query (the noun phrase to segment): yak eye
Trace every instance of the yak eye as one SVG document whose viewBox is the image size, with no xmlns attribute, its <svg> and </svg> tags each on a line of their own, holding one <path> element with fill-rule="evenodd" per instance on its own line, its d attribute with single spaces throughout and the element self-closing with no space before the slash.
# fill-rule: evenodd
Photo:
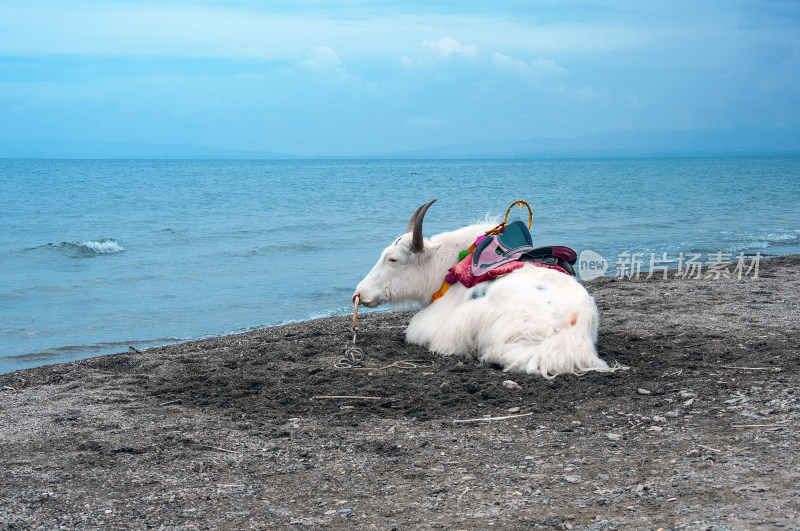
<svg viewBox="0 0 800 531">
<path fill-rule="evenodd" d="M 398 262 L 398 259 L 394 257 L 390 257 L 386 260 L 391 263 L 395 263 Z"/>
</svg>

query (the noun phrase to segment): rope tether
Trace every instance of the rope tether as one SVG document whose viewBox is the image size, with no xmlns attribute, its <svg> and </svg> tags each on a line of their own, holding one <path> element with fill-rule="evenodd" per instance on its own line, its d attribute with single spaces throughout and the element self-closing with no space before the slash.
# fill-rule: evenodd
<svg viewBox="0 0 800 531">
<path fill-rule="evenodd" d="M 354 303 L 352 327 L 352 343 L 345 350 L 345 357 L 338 359 L 334 364 L 334 368 L 341 369 L 372 370 L 382 370 L 394 367 L 400 369 L 433 368 L 434 362 L 430 360 L 418 360 L 414 359 L 400 360 L 382 367 L 365 367 L 361 366 L 362 361 L 364 354 L 361 348 L 356 346 L 357 334 L 357 321 L 358 307 L 360 302 L 360 298 L 357 294 L 354 298 Z"/>
</svg>

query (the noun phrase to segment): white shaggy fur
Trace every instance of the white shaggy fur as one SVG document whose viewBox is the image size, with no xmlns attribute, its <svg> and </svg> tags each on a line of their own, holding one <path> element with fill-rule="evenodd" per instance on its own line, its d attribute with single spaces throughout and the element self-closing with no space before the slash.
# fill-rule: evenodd
<svg viewBox="0 0 800 531">
<path fill-rule="evenodd" d="M 492 228 L 494 224 L 479 224 L 435 236 L 424 242 L 424 249 L 417 254 L 410 251 L 411 234 L 405 234 L 384 250 L 379 261 L 357 287 L 353 297 L 359 296 L 362 304 L 371 307 L 386 303 L 417 302 L 423 307 L 411 320 L 406 333 L 407 341 L 443 355 L 465 355 L 502 366 L 505 371 L 525 372 L 551 378 L 559 374 L 614 370 L 598 357 L 594 346 L 597 338 L 598 314 L 593 298 L 573 277 L 541 266 L 527 265 L 503 277 L 468 288 L 459 283 L 453 284 L 441 299 L 431 304 L 431 297 L 441 286 L 448 269 L 456 264 L 459 252 L 472 244 L 477 237 Z"/>
</svg>

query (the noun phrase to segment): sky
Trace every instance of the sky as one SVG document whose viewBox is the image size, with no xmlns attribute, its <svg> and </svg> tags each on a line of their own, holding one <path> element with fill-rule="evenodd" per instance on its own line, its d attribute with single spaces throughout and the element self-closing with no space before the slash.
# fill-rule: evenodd
<svg viewBox="0 0 800 531">
<path fill-rule="evenodd" d="M 487 144 L 638 131 L 749 130 L 771 129 L 797 131 L 800 124 L 800 2 L 793 0 L 586 0 L 402 1 L 242 0 L 224 1 L 128 0 L 3 0 L 0 4 L 0 143 L 58 141 L 182 145 L 312 156 L 364 156 L 465 144 Z"/>
</svg>

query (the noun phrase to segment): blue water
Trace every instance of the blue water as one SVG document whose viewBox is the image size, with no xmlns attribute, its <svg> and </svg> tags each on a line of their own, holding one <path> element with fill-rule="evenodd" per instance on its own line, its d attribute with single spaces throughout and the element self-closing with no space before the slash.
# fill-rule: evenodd
<svg viewBox="0 0 800 531">
<path fill-rule="evenodd" d="M 0 372 L 103 354 L 250 329 L 284 322 L 350 313 L 352 289 L 374 263 L 383 247 L 404 230 L 409 216 L 418 205 L 434 197 L 440 198 L 425 218 L 425 232 L 429 235 L 504 213 L 508 203 L 523 198 L 534 206 L 534 240 L 542 245 L 556 243 L 599 252 L 612 263 L 620 252 L 662 253 L 707 252 L 781 254 L 800 253 L 800 157 L 775 158 L 432 161 L 302 161 L 0 160 Z"/>
</svg>

